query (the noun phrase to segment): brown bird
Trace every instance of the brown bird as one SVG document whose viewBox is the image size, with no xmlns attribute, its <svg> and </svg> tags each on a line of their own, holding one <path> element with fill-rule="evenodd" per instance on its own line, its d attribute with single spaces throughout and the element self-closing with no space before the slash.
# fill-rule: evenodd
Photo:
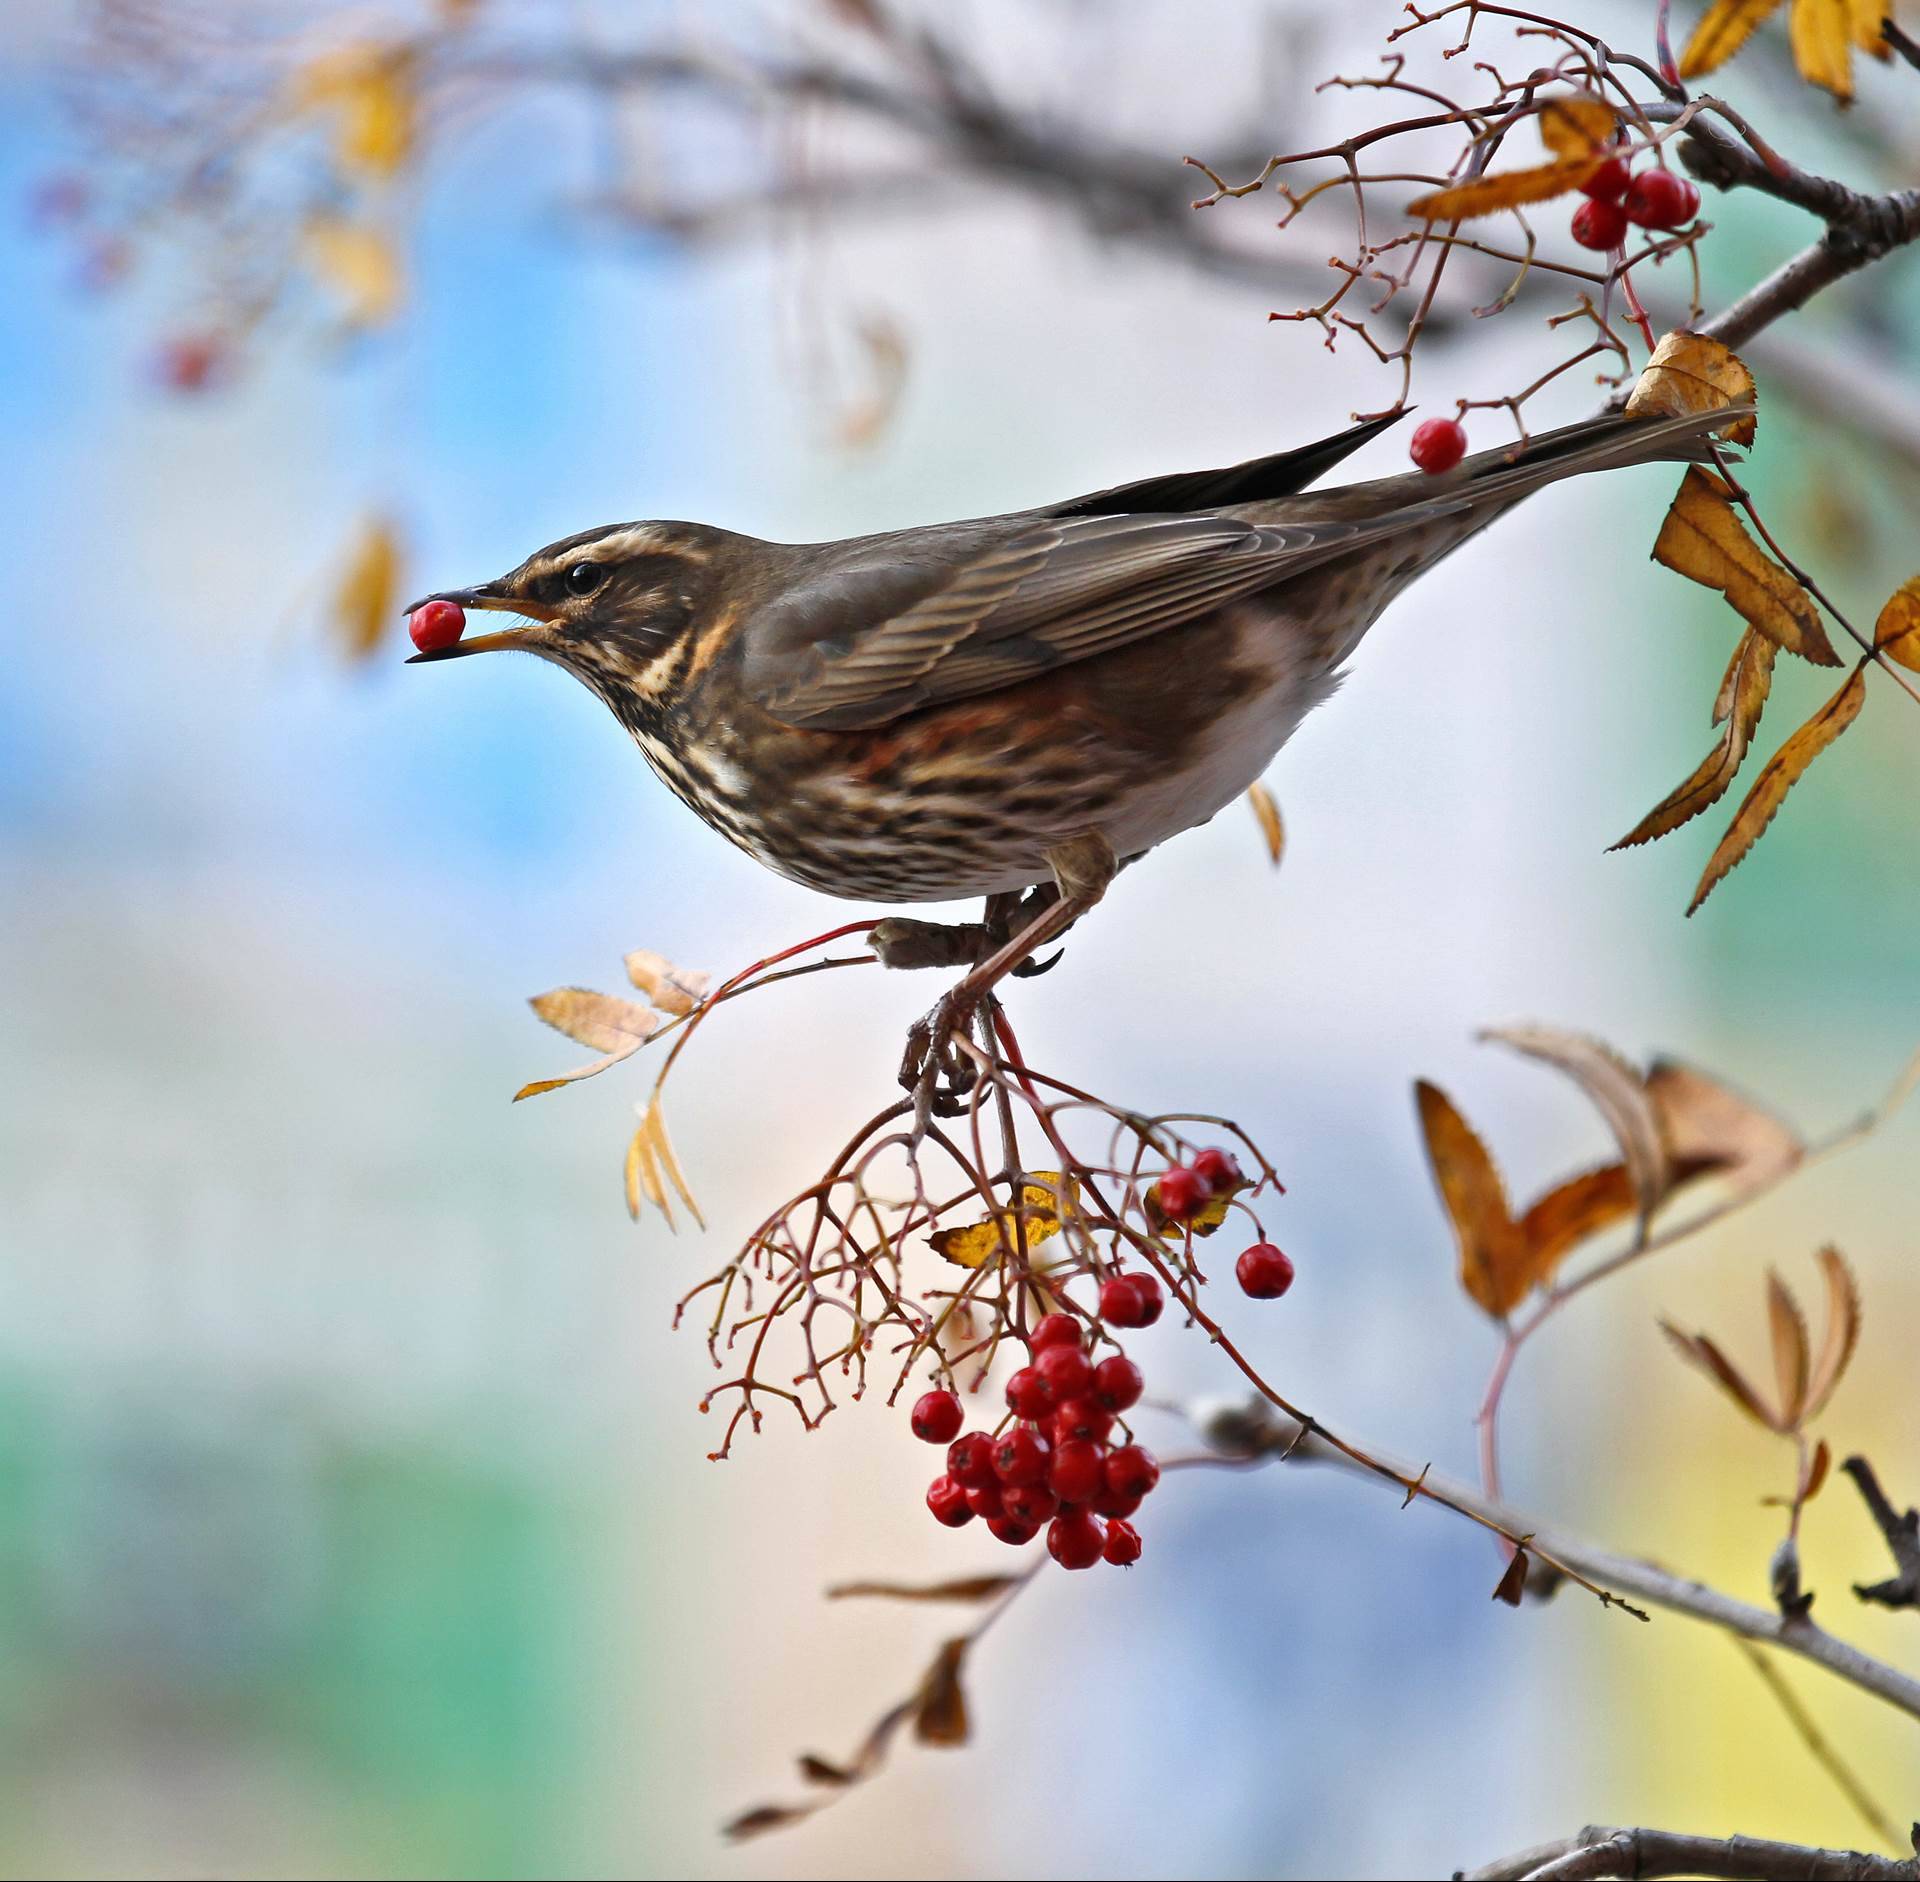
<svg viewBox="0 0 1920 1882">
<path fill-rule="evenodd" d="M 890 964 L 976 963 L 917 1032 L 908 1071 L 922 1069 L 990 988 L 1099 900 L 1117 867 L 1210 818 L 1258 779 L 1307 711 L 1327 697 L 1362 634 L 1407 584 L 1524 497 L 1567 476 L 1650 461 L 1695 461 L 1737 410 L 1659 418 L 1604 417 L 1473 457 L 1440 476 L 1415 473 L 1303 495 L 1305 488 L 1401 415 L 1374 420 L 1315 444 L 1227 469 L 1162 476 L 1012 514 L 819 544 L 777 544 L 686 521 L 613 524 L 549 544 L 499 580 L 426 598 L 527 616 L 527 623 L 415 656 L 421 662 L 516 648 L 566 667 L 606 701 L 666 784 L 713 828 L 781 875 L 835 896 L 887 903 L 993 897 L 979 928 L 883 921 L 874 942 Z"/>
</svg>

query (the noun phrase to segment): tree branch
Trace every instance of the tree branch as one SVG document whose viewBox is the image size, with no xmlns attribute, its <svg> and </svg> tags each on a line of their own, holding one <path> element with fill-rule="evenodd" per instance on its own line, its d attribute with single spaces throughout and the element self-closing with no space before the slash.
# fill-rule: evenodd
<svg viewBox="0 0 1920 1882">
<path fill-rule="evenodd" d="M 1760 1878 L 1765 1882 L 1913 1882 L 1920 1874 L 1920 1862 L 1846 1850 L 1834 1850 L 1741 1836 L 1723 1839 L 1668 1831 L 1587 1826 L 1573 1836 L 1516 1853 L 1461 1875 L 1456 1882 L 1550 1882 L 1571 1882 L 1575 1878 L 1664 1877 Z"/>
<path fill-rule="evenodd" d="M 1863 1456 L 1855 1455 L 1846 1459 L 1840 1468 L 1852 1478 L 1892 1553 L 1898 1573 L 1892 1578 L 1872 1585 L 1854 1584 L 1854 1592 L 1860 1600 L 1890 1608 L 1920 1607 L 1920 1510 L 1897 1511 L 1885 1494 L 1871 1466 Z"/>
</svg>

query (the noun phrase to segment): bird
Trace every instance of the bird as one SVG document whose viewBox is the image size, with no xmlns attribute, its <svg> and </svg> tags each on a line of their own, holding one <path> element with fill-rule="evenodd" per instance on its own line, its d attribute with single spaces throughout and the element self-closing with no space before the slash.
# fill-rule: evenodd
<svg viewBox="0 0 1920 1882">
<path fill-rule="evenodd" d="M 911 1041 L 903 1079 L 920 1080 L 984 997 L 1099 901 L 1118 869 L 1211 817 L 1254 785 L 1308 712 L 1328 698 L 1367 629 L 1410 583 L 1530 494 L 1572 476 L 1643 463 L 1706 461 L 1739 407 L 1649 417 L 1608 414 L 1467 457 L 1451 470 L 1308 488 L 1402 416 L 1398 409 L 1311 444 L 1223 469 L 1162 475 L 1007 514 L 819 543 L 781 544 L 690 521 L 639 521 L 592 528 L 543 546 L 502 577 L 421 600 L 521 616 L 521 623 L 413 656 L 417 664 L 518 649 L 563 667 L 602 698 L 667 787 L 715 830 L 778 874 L 831 896 L 892 905 L 988 897 L 981 925 L 883 918 L 871 939 L 889 966 L 970 965 Z"/>
</svg>

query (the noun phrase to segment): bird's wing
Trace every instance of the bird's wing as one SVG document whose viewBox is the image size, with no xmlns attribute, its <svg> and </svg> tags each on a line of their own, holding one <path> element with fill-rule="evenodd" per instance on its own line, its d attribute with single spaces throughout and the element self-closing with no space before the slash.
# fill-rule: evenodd
<svg viewBox="0 0 1920 1882">
<path fill-rule="evenodd" d="M 929 563 L 925 538 L 872 539 L 849 556 L 826 561 L 754 613 L 743 675 L 750 695 L 786 724 L 815 729 L 871 728 L 926 706 L 985 693 L 1128 644 L 1302 571 L 1379 532 L 1377 519 L 1269 523 L 1205 514 L 1020 519 L 998 534 L 973 530 Z"/>
</svg>

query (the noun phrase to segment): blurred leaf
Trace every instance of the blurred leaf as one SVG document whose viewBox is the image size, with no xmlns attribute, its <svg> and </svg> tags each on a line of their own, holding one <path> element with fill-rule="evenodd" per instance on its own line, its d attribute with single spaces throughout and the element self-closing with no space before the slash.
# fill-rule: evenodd
<svg viewBox="0 0 1920 1882">
<path fill-rule="evenodd" d="M 1527 1247 L 1526 1277 L 1528 1289 L 1547 1284 L 1568 1252 L 1593 1235 L 1636 1214 L 1636 1191 L 1624 1165 L 1612 1164 L 1577 1175 L 1542 1194 L 1523 1214 L 1518 1225 Z"/>
<path fill-rule="evenodd" d="M 1639 377 L 1625 408 L 1626 416 L 1637 418 L 1685 415 L 1755 402 L 1756 389 L 1752 374 L 1741 359 L 1719 340 L 1678 328 L 1664 335 Z M 1756 432 L 1756 417 L 1750 413 L 1716 433 L 1737 445 L 1751 444 Z"/>
<path fill-rule="evenodd" d="M 357 662 L 367 659 L 382 643 L 397 615 L 401 551 L 396 531 L 388 521 L 374 517 L 363 528 L 335 586 L 332 612 L 338 642 L 348 659 Z"/>
<path fill-rule="evenodd" d="M 1892 50 L 1884 34 L 1885 21 L 1892 11 L 1892 0 L 1847 0 L 1850 29 L 1855 45 L 1883 62 L 1890 60 Z"/>
<path fill-rule="evenodd" d="M 1682 79 L 1696 77 L 1712 71 L 1737 52 L 1754 30 L 1776 10 L 1781 0 L 1715 0 L 1694 31 L 1682 54 L 1679 68 Z"/>
<path fill-rule="evenodd" d="M 1516 1608 L 1522 1605 L 1530 1560 L 1525 1549 L 1516 1549 L 1511 1558 L 1494 1591 L 1492 1599 Z"/>
<path fill-rule="evenodd" d="M 1175 1238 L 1190 1234 L 1205 1238 L 1212 1235 L 1226 1221 L 1232 1196 L 1239 1190 L 1213 1193 L 1196 1214 L 1177 1220 L 1170 1217 L 1161 1199 L 1159 1181 L 1154 1181 L 1144 1193 L 1144 1206 L 1150 1230 L 1161 1239 Z"/>
<path fill-rule="evenodd" d="M 833 1585 L 826 1592 L 826 1599 L 883 1598 L 914 1602 L 945 1602 L 982 1603 L 996 1598 L 1018 1585 L 1022 1578 L 1018 1575 L 1005 1574 L 968 1577 L 929 1584 L 906 1584 L 878 1581 L 862 1581 Z"/>
<path fill-rule="evenodd" d="M 339 297 L 348 325 L 358 328 L 373 328 L 391 320 L 399 310 L 404 294 L 402 270 L 398 254 L 383 234 L 367 224 L 324 212 L 309 218 L 305 231 L 305 250 L 309 267 Z"/>
<path fill-rule="evenodd" d="M 1728 1176 L 1742 1191 L 1767 1187 L 1802 1160 L 1805 1146 L 1790 1127 L 1719 1082 L 1680 1061 L 1658 1060 L 1647 1074 L 1646 1085 L 1676 1170 Z"/>
<path fill-rule="evenodd" d="M 683 1173 L 666 1130 L 658 1087 L 639 1111 L 640 1122 L 629 1144 L 625 1166 L 625 1191 L 630 1218 L 639 1219 L 642 1199 L 654 1204 L 672 1230 L 678 1228 L 662 1179 L 662 1172 L 701 1228 L 707 1226 Z"/>
<path fill-rule="evenodd" d="M 1773 819 L 1790 790 L 1819 755 L 1826 750 L 1857 717 L 1865 697 L 1864 667 L 1857 667 L 1843 687 L 1791 736 L 1765 767 L 1707 865 L 1686 913 L 1694 914 L 1717 884 L 1745 857 Z"/>
<path fill-rule="evenodd" d="M 1716 703 L 1714 720 L 1726 724 L 1722 739 L 1689 777 L 1611 848 L 1622 849 L 1662 837 L 1706 810 L 1725 793 L 1741 767 L 1769 695 L 1776 654 L 1775 642 L 1749 627 L 1739 641 Z"/>
<path fill-rule="evenodd" d="M 871 446 L 883 436 L 897 412 L 907 382 L 908 352 L 905 338 L 895 323 L 881 314 L 863 320 L 855 332 L 866 361 L 870 389 L 844 412 L 837 427 L 837 441 L 843 449 L 858 450 Z"/>
<path fill-rule="evenodd" d="M 1280 810 L 1272 793 L 1264 783 L 1257 781 L 1248 789 L 1248 800 L 1259 825 L 1268 851 L 1270 863 L 1276 868 L 1280 864 L 1284 852 L 1285 836 Z"/>
<path fill-rule="evenodd" d="M 1887 657 L 1908 668 L 1920 670 L 1920 575 L 1905 582 L 1882 608 L 1875 625 L 1874 644 Z"/>
<path fill-rule="evenodd" d="M 525 1085 L 515 1095 L 515 1102 L 596 1075 L 637 1052 L 662 1022 L 659 1014 L 631 1001 L 581 988 L 561 988 L 534 997 L 529 1004 L 543 1021 L 581 1043 L 600 1050 L 605 1056 L 565 1074 Z"/>
<path fill-rule="evenodd" d="M 1528 1248 L 1510 1214 L 1501 1178 L 1479 1138 L 1440 1088 L 1424 1080 L 1416 1082 L 1415 1093 L 1425 1144 L 1442 1201 L 1455 1232 L 1459 1250 L 1461 1283 L 1468 1295 L 1492 1317 L 1506 1319 L 1528 1290 Z"/>
<path fill-rule="evenodd" d="M 1825 1439 L 1819 1440 L 1807 1461 L 1797 1488 L 1797 1501 L 1804 1505 L 1818 1495 L 1828 1477 L 1831 1460 L 1831 1451 Z"/>
<path fill-rule="evenodd" d="M 1800 77 L 1831 92 L 1840 102 L 1850 101 L 1853 91 L 1851 48 L 1857 46 L 1883 59 L 1889 53 L 1880 28 L 1890 0 L 1793 0 L 1789 18 L 1789 45 Z M 1776 11 L 1780 0 L 1715 0 L 1689 40 L 1680 63 L 1681 78 L 1693 78 L 1711 71 L 1738 52 L 1756 28 Z"/>
<path fill-rule="evenodd" d="M 1789 22 L 1789 41 L 1796 68 L 1804 79 L 1827 90 L 1844 103 L 1853 95 L 1852 52 L 1853 27 L 1850 0 L 1792 0 Z"/>
<path fill-rule="evenodd" d="M 1018 1247 L 1018 1218 L 1024 1218 L 1026 1246 L 1029 1252 L 1060 1231 L 1060 1174 L 1051 1170 L 1032 1173 L 1039 1181 L 1023 1185 L 1019 1217 L 1012 1211 L 997 1211 L 993 1217 L 932 1232 L 928 1239 L 935 1251 L 948 1260 L 968 1269 L 978 1268 L 1005 1249 L 1010 1251 Z M 1071 1186 L 1066 1193 L 1071 1200 L 1078 1194 Z"/>
<path fill-rule="evenodd" d="M 1603 158 L 1619 120 L 1612 106 L 1588 93 L 1550 99 L 1536 116 L 1543 141 L 1557 160 L 1531 168 L 1470 178 L 1420 198 L 1408 206 L 1408 215 L 1431 221 L 1468 219 L 1565 194 L 1583 181 Z"/>
<path fill-rule="evenodd" d="M 1805 1410 L 1810 1365 L 1808 1332 L 1797 1302 L 1776 1270 L 1768 1269 L 1767 1298 L 1771 1346 L 1782 1425 L 1790 1429 L 1799 1427 Z"/>
<path fill-rule="evenodd" d="M 1650 1215 L 1671 1188 L 1672 1177 L 1666 1146 L 1650 1097 L 1638 1072 L 1603 1042 L 1588 1036 L 1540 1027 L 1508 1027 L 1487 1029 L 1480 1037 L 1505 1045 L 1554 1068 L 1571 1078 L 1601 1113 L 1618 1144 L 1642 1215 Z"/>
<path fill-rule="evenodd" d="M 625 965 L 631 984 L 646 995 L 652 1004 L 663 1012 L 679 1017 L 686 1015 L 705 997 L 712 977 L 704 971 L 679 969 L 658 953 L 648 950 L 637 950 L 625 956 Z"/>
<path fill-rule="evenodd" d="M 1687 1335 L 1669 1322 L 1663 1320 L 1658 1324 L 1682 1358 L 1713 1380 L 1749 1416 L 1769 1430 L 1782 1433 L 1783 1428 L 1776 1416 L 1707 1335 Z"/>
<path fill-rule="evenodd" d="M 1842 664 L 1821 626 L 1814 602 L 1794 576 L 1753 541 L 1733 506 L 1724 481 L 1696 466 L 1689 469 L 1653 547 L 1654 558 L 1675 571 L 1721 593 L 1748 622 L 1782 647 L 1820 665 L 1837 666 Z"/>
<path fill-rule="evenodd" d="M 1862 1318 L 1862 1305 L 1857 1283 L 1839 1251 L 1829 1244 L 1816 1253 L 1826 1291 L 1826 1318 L 1821 1351 L 1812 1371 L 1804 1414 L 1809 1421 L 1823 1412 L 1845 1373 L 1857 1344 Z"/>
<path fill-rule="evenodd" d="M 377 183 L 388 180 L 402 168 L 412 151 L 416 126 L 413 53 L 405 46 L 366 42 L 336 49 L 308 63 L 293 75 L 292 88 L 295 107 L 332 111 L 336 119 L 335 160 L 344 174 Z"/>
<path fill-rule="evenodd" d="M 741 1841 L 785 1827 L 811 1815 L 820 1805 L 816 1802 L 799 1805 L 762 1805 L 750 1809 L 729 1820 L 722 1828 L 722 1833 L 728 1840 Z"/>
<path fill-rule="evenodd" d="M 963 1745 L 971 1734 L 968 1710 L 960 1675 L 972 1642 L 971 1636 L 960 1636 L 946 1641 L 924 1678 L 915 1702 L 914 1733 L 919 1742 L 946 1747 Z"/>
</svg>

